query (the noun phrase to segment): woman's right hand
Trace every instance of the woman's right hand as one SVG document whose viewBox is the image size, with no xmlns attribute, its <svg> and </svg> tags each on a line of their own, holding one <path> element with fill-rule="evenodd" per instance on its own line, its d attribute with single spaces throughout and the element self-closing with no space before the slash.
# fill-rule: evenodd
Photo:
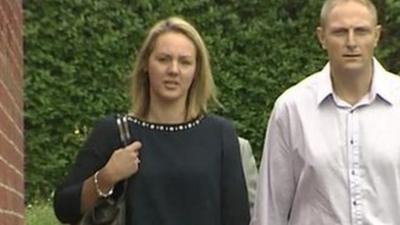
<svg viewBox="0 0 400 225">
<path fill-rule="evenodd" d="M 123 148 L 115 150 L 111 156 L 109 160 L 103 168 L 98 171 L 97 176 L 98 177 L 92 176 L 85 181 L 82 189 L 81 202 L 81 212 L 84 212 L 90 208 L 99 196 L 99 189 L 104 193 L 106 193 L 114 187 L 116 183 L 120 181 L 129 177 L 137 172 L 140 161 L 139 156 L 139 150 L 142 145 L 139 141 L 136 141 L 131 144 Z"/>
<path fill-rule="evenodd" d="M 120 181 L 129 177 L 134 174 L 138 171 L 140 161 L 139 154 L 139 150 L 142 145 L 140 141 L 135 141 L 124 148 L 118 149 L 114 151 L 106 165 L 102 168 L 100 172 L 102 179 L 106 180 L 109 184 L 113 185 Z"/>
</svg>

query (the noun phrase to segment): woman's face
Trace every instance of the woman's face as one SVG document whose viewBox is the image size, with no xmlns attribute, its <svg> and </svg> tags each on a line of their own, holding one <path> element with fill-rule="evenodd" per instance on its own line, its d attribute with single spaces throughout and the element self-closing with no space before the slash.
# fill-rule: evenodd
<svg viewBox="0 0 400 225">
<path fill-rule="evenodd" d="M 174 103 L 182 101 L 185 102 L 188 94 L 188 92 L 194 78 L 196 69 L 196 48 L 192 41 L 188 37 L 183 34 L 175 32 L 168 32 L 160 35 L 156 40 L 154 49 L 150 55 L 148 63 L 148 71 L 150 87 L 150 95 L 151 101 L 158 103 Z"/>
</svg>

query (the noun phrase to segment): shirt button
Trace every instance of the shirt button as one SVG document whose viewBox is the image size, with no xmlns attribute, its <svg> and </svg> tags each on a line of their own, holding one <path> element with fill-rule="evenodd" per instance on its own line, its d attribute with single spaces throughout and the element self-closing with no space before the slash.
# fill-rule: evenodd
<svg viewBox="0 0 400 225">
<path fill-rule="evenodd" d="M 350 144 L 353 144 L 355 142 L 352 140 L 350 140 Z"/>
<path fill-rule="evenodd" d="M 351 172 L 352 175 L 355 175 L 355 171 L 353 169 Z"/>
<path fill-rule="evenodd" d="M 357 205 L 357 201 L 353 201 L 353 205 L 356 206 Z"/>
</svg>

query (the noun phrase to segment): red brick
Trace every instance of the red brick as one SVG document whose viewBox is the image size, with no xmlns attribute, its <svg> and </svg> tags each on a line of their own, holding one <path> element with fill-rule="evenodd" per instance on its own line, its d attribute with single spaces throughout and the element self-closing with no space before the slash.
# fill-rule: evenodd
<svg viewBox="0 0 400 225">
<path fill-rule="evenodd" d="M 23 175 L 23 171 L 19 168 L 15 168 L 15 166 L 6 161 L 6 163 L 4 157 L 0 156 L 0 166 L 2 173 L 0 173 L 0 184 L 7 186 L 12 187 L 17 190 L 19 190 L 24 187 Z"/>
<path fill-rule="evenodd" d="M 0 208 L 6 210 L 10 211 L 17 210 L 21 211 L 21 206 L 20 202 L 23 201 L 23 196 L 21 192 L 10 187 L 2 185 L 0 185 L 0 199 L 2 199 L 2 201 L 0 201 Z"/>
<path fill-rule="evenodd" d="M 22 113 L 22 106 L 18 105 L 17 101 L 16 103 L 16 98 L 12 96 L 12 95 L 5 86 L 1 80 L 0 81 L 0 104 L 2 104 L 8 111 L 10 115 L 14 118 L 18 119 L 19 117 Z M 21 123 L 22 121 L 17 120 L 16 123 L 18 125 L 18 129 L 22 129 Z M 19 97 L 22 98 L 22 96 Z"/>
<path fill-rule="evenodd" d="M 3 130 L 0 129 L 0 156 L 4 157 L 7 161 L 12 163 L 16 168 L 22 168 L 24 165 L 24 161 L 22 149 L 14 143 L 13 143 L 8 139 Z"/>
<path fill-rule="evenodd" d="M 12 212 L 4 211 L 0 209 L 0 217 L 2 224 L 6 225 L 21 224 L 21 225 L 24 224 L 23 219 L 23 215 L 19 214 L 15 215 L 13 211 Z"/>
<path fill-rule="evenodd" d="M 10 118 L 9 112 L 5 111 L 6 109 L 7 111 L 7 107 L 0 103 L 0 122 L 1 120 L 0 130 L 4 130 L 2 131 L 7 134 L 7 138 L 13 143 L 15 144 L 21 141 L 22 133 L 23 131 L 21 130 L 13 119 L 14 118 Z"/>
<path fill-rule="evenodd" d="M 0 224 L 15 225 L 20 225 L 24 224 L 24 177 L 23 173 L 24 165 L 23 138 L 23 52 L 22 48 L 23 42 L 22 32 L 23 27 L 22 6 L 22 1 L 16 0 L 0 0 L 0 122 L 0 205 Z"/>
</svg>

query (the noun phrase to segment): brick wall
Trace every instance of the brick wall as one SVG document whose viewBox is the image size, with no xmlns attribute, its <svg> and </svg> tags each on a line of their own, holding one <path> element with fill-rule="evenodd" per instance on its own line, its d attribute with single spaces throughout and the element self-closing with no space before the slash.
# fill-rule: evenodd
<svg viewBox="0 0 400 225">
<path fill-rule="evenodd" d="M 24 172 L 23 127 L 23 74 L 22 25 L 23 20 L 22 15 L 22 0 L 0 0 L 0 225 L 20 225 L 24 224 Z"/>
</svg>

